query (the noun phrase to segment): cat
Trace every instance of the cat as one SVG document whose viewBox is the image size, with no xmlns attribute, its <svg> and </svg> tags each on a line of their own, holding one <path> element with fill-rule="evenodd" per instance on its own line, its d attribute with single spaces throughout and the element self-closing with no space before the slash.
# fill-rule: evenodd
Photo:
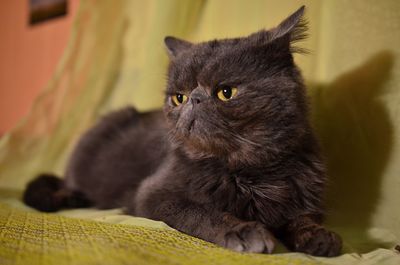
<svg viewBox="0 0 400 265">
<path fill-rule="evenodd" d="M 173 37 L 165 37 L 165 43 L 170 57 L 164 110 L 140 113 L 130 107 L 108 114 L 81 138 L 72 154 L 63 180 L 51 174 L 42 174 L 29 183 L 23 197 L 25 203 L 39 210 L 51 212 L 66 208 L 94 206 L 100 208 L 122 207 L 128 214 L 159 220 L 182 232 L 239 252 L 271 253 L 278 239 L 289 249 L 318 256 L 336 256 L 340 254 L 342 243 L 340 236 L 322 226 L 324 212 L 323 197 L 326 180 L 326 171 L 317 142 L 308 120 L 308 107 L 303 79 L 293 59 L 293 53 L 304 51 L 293 44 L 305 38 L 307 27 L 303 17 L 304 5 L 274 28 L 257 32 L 246 37 L 210 41 L 196 44 Z"/>
</svg>

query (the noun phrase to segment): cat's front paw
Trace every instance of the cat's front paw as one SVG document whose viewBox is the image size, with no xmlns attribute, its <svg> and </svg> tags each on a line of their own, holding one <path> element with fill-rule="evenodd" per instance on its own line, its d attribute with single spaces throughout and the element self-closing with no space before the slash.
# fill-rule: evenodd
<svg viewBox="0 0 400 265">
<path fill-rule="evenodd" d="M 275 246 L 275 240 L 271 233 L 265 229 L 263 225 L 257 222 L 243 222 L 238 224 L 228 231 L 222 235 L 221 245 L 229 249 L 240 252 L 263 253 L 271 253 Z"/>
<path fill-rule="evenodd" d="M 300 229 L 296 234 L 293 243 L 294 251 L 302 252 L 316 256 L 321 256 L 332 257 L 337 256 L 340 254 L 342 246 L 342 241 L 339 235 L 334 232 L 328 230 L 324 227 L 316 224 L 311 226 Z"/>
</svg>

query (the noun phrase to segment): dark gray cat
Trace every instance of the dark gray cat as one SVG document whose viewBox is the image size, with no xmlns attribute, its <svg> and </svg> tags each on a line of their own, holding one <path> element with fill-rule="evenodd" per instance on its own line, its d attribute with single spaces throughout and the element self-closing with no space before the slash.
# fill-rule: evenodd
<svg viewBox="0 0 400 265">
<path fill-rule="evenodd" d="M 164 112 L 139 113 L 131 107 L 112 113 L 105 117 L 82 137 L 71 157 L 64 180 L 45 174 L 30 182 L 24 196 L 25 203 L 43 211 L 56 211 L 62 208 L 94 206 L 100 208 L 123 207 L 129 214 L 160 220 L 183 232 L 237 251 L 272 253 L 276 238 L 282 241 L 289 249 L 322 256 L 337 256 L 341 249 L 341 237 L 321 226 L 324 214 L 322 200 L 326 180 L 325 169 L 316 140 L 308 122 L 308 110 L 302 77 L 294 63 L 292 53 L 302 51 L 292 45 L 305 37 L 306 26 L 302 18 L 304 6 L 276 27 L 267 31 L 263 30 L 243 38 L 217 40 L 196 44 L 170 37 L 164 39 L 172 60 L 169 67 Z"/>
</svg>

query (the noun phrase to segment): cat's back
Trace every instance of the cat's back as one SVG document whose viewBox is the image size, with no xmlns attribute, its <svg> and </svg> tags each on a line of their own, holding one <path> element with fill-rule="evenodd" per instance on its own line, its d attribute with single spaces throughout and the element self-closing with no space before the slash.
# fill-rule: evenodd
<svg viewBox="0 0 400 265">
<path fill-rule="evenodd" d="M 71 157 L 66 171 L 66 182 L 68 187 L 83 192 L 99 207 L 103 208 L 118 207 L 125 193 L 137 188 L 141 180 L 155 171 L 164 158 L 168 149 L 167 132 L 164 116 L 161 111 L 155 111 L 140 113 L 133 108 L 129 107 L 111 113 L 105 116 L 92 128 L 82 136 Z"/>
</svg>

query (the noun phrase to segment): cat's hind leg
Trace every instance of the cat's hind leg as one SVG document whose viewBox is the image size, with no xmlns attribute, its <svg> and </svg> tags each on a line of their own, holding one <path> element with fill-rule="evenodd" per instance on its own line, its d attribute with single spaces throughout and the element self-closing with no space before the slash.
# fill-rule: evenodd
<svg viewBox="0 0 400 265">
<path fill-rule="evenodd" d="M 36 178 L 30 182 L 29 182 L 23 195 L 23 201 L 28 205 L 38 210 L 45 212 L 54 212 L 62 209 L 71 208 L 81 208 L 90 207 L 92 204 L 83 193 L 66 188 L 64 180 L 50 174 L 41 174 Z"/>
</svg>

